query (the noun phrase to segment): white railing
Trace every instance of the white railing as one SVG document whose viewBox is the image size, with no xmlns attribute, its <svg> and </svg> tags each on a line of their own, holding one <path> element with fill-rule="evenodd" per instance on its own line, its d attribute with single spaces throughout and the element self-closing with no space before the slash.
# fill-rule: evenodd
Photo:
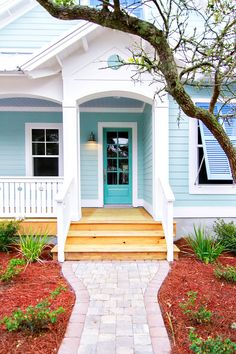
<svg viewBox="0 0 236 354">
<path fill-rule="evenodd" d="M 0 217 L 56 217 L 55 202 L 55 198 L 63 182 L 63 178 L 57 177 L 47 178 L 49 177 L 0 177 Z"/>
<path fill-rule="evenodd" d="M 56 198 L 57 210 L 57 231 L 58 253 L 58 261 L 63 263 L 65 258 L 64 253 L 65 243 L 72 219 L 73 209 L 73 202 L 74 186 L 75 182 L 73 177 L 68 183 L 64 183 L 62 188 L 58 194 Z"/>
<path fill-rule="evenodd" d="M 167 248 L 167 260 L 169 261 L 173 261 L 174 254 L 173 241 L 173 205 L 174 199 L 175 201 L 174 195 L 167 181 L 159 177 L 158 182 L 159 198 L 160 206 L 161 220 L 165 236 Z"/>
</svg>

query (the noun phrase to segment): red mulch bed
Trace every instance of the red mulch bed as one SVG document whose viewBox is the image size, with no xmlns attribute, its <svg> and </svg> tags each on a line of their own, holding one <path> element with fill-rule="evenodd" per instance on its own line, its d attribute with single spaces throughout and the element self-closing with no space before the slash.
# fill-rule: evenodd
<svg viewBox="0 0 236 354">
<path fill-rule="evenodd" d="M 213 271 L 216 266 L 211 264 L 207 265 L 201 262 L 196 260 L 192 253 L 186 247 L 185 241 L 182 239 L 176 243 L 181 250 L 180 259 L 172 264 L 170 273 L 163 284 L 159 292 L 158 296 L 165 322 L 172 344 L 172 354 L 180 354 L 193 353 L 189 348 L 190 343 L 188 337 L 190 327 L 195 327 L 197 334 L 203 338 L 210 336 L 214 337 L 219 335 L 224 339 L 229 337 L 232 341 L 236 341 L 236 330 L 230 328 L 231 323 L 236 322 L 236 284 L 226 282 L 216 278 Z M 188 291 L 198 291 L 198 299 L 202 298 L 208 310 L 212 310 L 214 314 L 211 322 L 206 324 L 195 324 L 184 314 L 179 304 L 187 299 L 186 295 Z M 236 257 L 232 254 L 224 254 L 217 259 L 222 264 L 236 266 Z M 165 313 L 169 313 L 173 327 L 175 340 L 174 344 L 169 321 Z"/>
<path fill-rule="evenodd" d="M 55 289 L 59 285 L 67 286 L 67 291 L 63 291 L 56 299 L 53 303 L 53 309 L 61 306 L 66 310 L 64 314 L 59 315 L 58 320 L 55 325 L 51 325 L 49 329 L 37 334 L 33 334 L 29 331 L 8 332 L 2 324 L 0 327 L 0 354 L 48 354 L 57 353 L 61 342 L 64 336 L 69 318 L 72 310 L 75 299 L 74 293 L 66 282 L 62 275 L 60 266 L 57 262 L 50 260 L 44 260 L 43 263 L 33 263 L 28 265 L 24 271 L 14 278 L 15 279 L 7 284 L 0 283 L 0 319 L 7 315 L 10 315 L 12 311 L 18 308 L 24 309 L 30 305 L 35 305 L 44 298 L 48 296 L 51 291 Z M 16 253 L 6 253 L 0 252 L 0 266 L 4 268 L 9 260 L 16 257 Z M 48 259 L 47 253 L 44 259 Z"/>
</svg>

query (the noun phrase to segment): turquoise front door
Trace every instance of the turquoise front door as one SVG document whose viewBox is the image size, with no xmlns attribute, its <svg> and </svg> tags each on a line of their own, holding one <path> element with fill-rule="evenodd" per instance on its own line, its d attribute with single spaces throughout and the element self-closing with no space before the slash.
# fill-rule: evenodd
<svg viewBox="0 0 236 354">
<path fill-rule="evenodd" d="M 132 204 L 132 129 L 105 128 L 103 133 L 104 169 L 104 204 Z"/>
</svg>

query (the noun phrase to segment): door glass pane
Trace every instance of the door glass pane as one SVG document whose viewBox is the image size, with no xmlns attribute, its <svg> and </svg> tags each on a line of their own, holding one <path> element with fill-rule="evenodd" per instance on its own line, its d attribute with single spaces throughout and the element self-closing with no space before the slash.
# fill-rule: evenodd
<svg viewBox="0 0 236 354">
<path fill-rule="evenodd" d="M 116 185 L 117 183 L 117 173 L 107 173 L 107 184 L 110 185 Z"/>
<path fill-rule="evenodd" d="M 32 141 L 41 141 L 41 142 L 45 141 L 45 130 L 43 129 L 32 129 Z"/>
<path fill-rule="evenodd" d="M 46 132 L 46 141 L 51 142 L 58 142 L 59 140 L 59 134 L 58 129 L 47 129 Z"/>
<path fill-rule="evenodd" d="M 128 132 L 118 132 L 118 144 L 119 144 L 123 145 L 128 144 Z"/>
<path fill-rule="evenodd" d="M 33 162 L 34 176 L 58 176 L 58 158 L 51 158 L 39 157 L 41 158 L 35 157 L 37 158 L 33 158 Z"/>
<path fill-rule="evenodd" d="M 119 171 L 128 172 L 128 159 L 120 159 L 119 162 Z"/>
<path fill-rule="evenodd" d="M 128 179 L 129 181 L 128 174 L 129 173 L 119 173 L 119 184 L 127 184 L 129 183 Z"/>
<path fill-rule="evenodd" d="M 119 145 L 118 151 L 119 153 L 119 157 L 128 157 L 128 145 Z"/>
<path fill-rule="evenodd" d="M 32 143 L 32 154 L 35 155 L 45 155 L 45 143 Z"/>
<path fill-rule="evenodd" d="M 117 144 L 117 132 L 107 132 L 107 144 Z"/>
<path fill-rule="evenodd" d="M 108 145 L 107 148 L 107 157 L 116 157 L 117 155 L 117 146 L 115 145 Z"/>
<path fill-rule="evenodd" d="M 47 143 L 46 146 L 46 155 L 59 155 L 59 144 L 57 143 Z"/>
<path fill-rule="evenodd" d="M 107 162 L 107 170 L 110 171 L 117 171 L 117 160 L 115 159 L 108 159 Z"/>
</svg>

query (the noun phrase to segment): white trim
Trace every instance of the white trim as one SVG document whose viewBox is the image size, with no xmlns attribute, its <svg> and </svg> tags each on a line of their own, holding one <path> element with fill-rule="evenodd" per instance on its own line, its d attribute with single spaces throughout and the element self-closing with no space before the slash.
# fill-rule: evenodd
<svg viewBox="0 0 236 354">
<path fill-rule="evenodd" d="M 20 107 L 13 106 L 15 107 L 9 106 L 3 106 L 1 107 L 0 108 L 0 113 L 1 111 L 3 112 L 7 111 L 7 112 L 11 111 L 12 112 L 62 112 L 62 107 L 28 107 L 18 106 Z"/>
<path fill-rule="evenodd" d="M 90 208 L 89 207 L 93 208 L 91 207 L 103 207 L 100 204 L 99 199 L 82 199 L 81 201 L 81 205 L 82 209 L 84 207 Z"/>
<path fill-rule="evenodd" d="M 137 122 L 98 122 L 98 192 L 99 206 L 104 206 L 104 193 L 103 170 L 103 159 L 103 128 L 132 128 L 132 207 L 138 207 L 137 198 L 138 192 L 137 159 Z"/>
<path fill-rule="evenodd" d="M 63 176 L 63 141 L 62 137 L 63 125 L 62 123 L 25 123 L 25 162 L 26 176 L 33 176 L 32 152 L 32 129 L 58 129 L 59 131 L 59 176 Z"/>
<path fill-rule="evenodd" d="M 224 194 L 228 195 L 232 194 L 236 194 L 236 184 L 229 185 L 223 184 L 206 185 L 195 183 L 197 177 L 198 167 L 198 136 L 197 123 L 197 119 L 190 118 L 189 121 L 189 179 L 189 194 Z M 209 100 L 198 98 L 200 99 L 194 99 L 194 102 L 209 102 Z"/>
<path fill-rule="evenodd" d="M 147 212 L 153 217 L 153 208 L 152 204 L 148 203 L 147 201 L 143 200 L 143 205 L 142 205 Z M 159 219 L 157 218 L 153 219 L 156 221 Z"/>
<path fill-rule="evenodd" d="M 193 218 L 197 217 L 202 218 L 206 218 L 210 217 L 215 218 L 235 218 L 236 216 L 236 207 L 216 207 L 212 206 L 208 207 L 194 207 L 188 206 L 190 207 L 174 207 L 174 218 Z"/>
</svg>

